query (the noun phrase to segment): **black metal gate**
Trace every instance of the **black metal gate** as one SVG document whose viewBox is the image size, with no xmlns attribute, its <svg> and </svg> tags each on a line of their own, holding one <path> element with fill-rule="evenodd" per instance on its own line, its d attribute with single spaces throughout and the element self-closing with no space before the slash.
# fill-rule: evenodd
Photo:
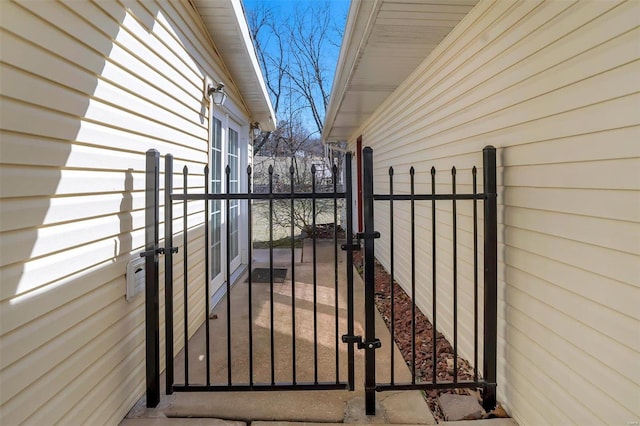
<svg viewBox="0 0 640 426">
<path fill-rule="evenodd" d="M 363 191 L 364 233 L 360 235 L 364 240 L 365 324 L 365 389 L 366 414 L 375 414 L 375 391 L 418 389 L 422 390 L 468 388 L 483 388 L 483 406 L 487 411 L 495 408 L 496 400 L 497 282 L 497 234 L 496 151 L 494 147 L 488 146 L 483 149 L 483 193 L 477 193 L 477 168 L 472 169 L 472 193 L 462 194 L 456 192 L 456 167 L 451 168 L 451 194 L 436 194 L 436 169 L 431 167 L 431 192 L 427 194 L 415 194 L 415 170 L 412 166 L 409 171 L 410 183 L 409 194 L 394 194 L 394 168 L 389 169 L 389 194 L 375 194 L 373 179 L 373 150 L 368 147 L 363 150 Z M 374 214 L 374 201 L 388 202 L 389 210 L 391 271 L 390 284 L 392 313 L 391 320 L 392 340 L 394 327 L 394 260 L 393 256 L 394 232 L 394 203 L 410 202 L 411 268 L 410 296 L 412 301 L 411 360 L 409 364 L 411 372 L 411 381 L 407 383 L 395 383 L 393 372 L 394 347 L 390 347 L 391 355 L 391 383 L 378 383 L 376 379 L 375 351 L 381 347 L 381 342 L 376 338 L 375 325 L 375 311 L 374 240 L 381 235 L 375 231 Z M 438 381 L 436 371 L 436 349 L 437 315 L 436 289 L 437 285 L 436 206 L 437 202 L 451 202 L 452 206 L 453 273 L 451 278 L 453 298 L 453 382 Z M 416 242 L 415 217 L 415 203 L 420 200 L 431 201 L 432 287 L 432 361 L 433 369 L 430 382 L 418 382 L 416 375 L 416 287 L 415 246 Z M 466 201 L 473 203 L 473 212 L 474 326 L 474 369 L 472 381 L 458 381 L 458 322 L 457 223 L 457 202 Z M 478 371 L 478 214 L 477 201 L 482 201 L 484 206 L 484 298 L 483 375 L 481 380 Z"/>
<path fill-rule="evenodd" d="M 254 192 L 251 187 L 252 167 L 247 167 L 248 190 L 242 193 L 209 193 L 210 178 L 208 165 L 203 171 L 204 179 L 201 192 L 188 193 L 190 175 L 186 165 L 182 172 L 182 191 L 174 191 L 173 157 L 169 154 L 165 155 L 164 186 L 164 247 L 159 246 L 160 155 L 155 149 L 147 152 L 146 199 L 146 248 L 141 255 L 146 257 L 147 407 L 157 406 L 160 398 L 159 305 L 158 255 L 165 255 L 165 325 L 166 393 L 191 391 L 316 390 L 354 390 L 354 344 L 347 344 L 347 380 L 341 380 L 338 346 L 343 344 L 338 334 L 338 201 L 344 200 L 346 227 L 345 233 L 346 243 L 341 246 L 346 251 L 347 335 L 353 335 L 353 271 L 351 155 L 347 155 L 346 161 L 344 190 L 338 190 L 338 171 L 335 165 L 331 169 L 331 184 L 320 190 L 316 188 L 316 167 L 312 166 L 310 191 L 302 192 L 295 189 L 292 164 L 289 185 L 274 187 L 274 168 L 269 166 L 269 182 L 264 191 Z M 270 335 L 270 380 L 259 382 L 254 380 L 252 290 L 252 272 L 248 273 L 248 337 L 246 352 L 249 360 L 247 381 L 238 382 L 232 379 L 231 320 L 231 275 L 229 243 L 224 258 L 227 262 L 225 282 L 226 314 L 226 380 L 214 382 L 211 377 L 211 334 L 209 318 L 204 319 L 205 330 L 204 361 L 206 365 L 204 376 L 197 382 L 190 380 L 189 343 L 189 256 L 192 249 L 187 236 L 189 215 L 188 202 L 204 201 L 202 225 L 204 229 L 204 273 L 203 294 L 207 316 L 210 311 L 210 239 L 209 210 L 211 201 L 223 202 L 228 219 L 231 202 L 245 201 L 247 210 L 248 266 L 252 266 L 252 207 L 254 202 L 268 202 L 269 230 L 273 229 L 274 202 L 290 204 L 291 222 L 290 238 L 291 242 L 291 312 L 292 332 L 290 365 L 292 374 L 289 381 L 276 380 L 275 370 L 274 317 L 274 240 L 271 230 L 269 235 Z M 302 382 L 296 376 L 296 273 L 294 251 L 294 203 L 306 199 L 312 210 L 312 244 L 313 279 L 314 381 Z M 333 225 L 335 336 L 335 381 L 318 381 L 318 365 L 316 271 L 316 205 L 321 202 L 332 203 Z M 174 259 L 179 247 L 174 247 L 173 212 L 174 204 L 182 204 L 183 238 L 181 251 L 182 263 L 182 293 L 184 371 L 179 371 L 185 377 L 181 383 L 175 383 L 174 358 Z M 228 165 L 225 171 L 226 188 L 230 188 L 231 171 Z M 230 239 L 230 226 L 226 226 L 226 240 Z"/>
<path fill-rule="evenodd" d="M 173 192 L 173 156 L 165 155 L 164 188 L 164 247 L 159 246 L 160 154 L 154 150 L 147 151 L 146 200 L 146 246 L 142 256 L 146 256 L 146 353 L 147 407 L 155 407 L 160 399 L 159 255 L 165 255 L 165 304 L 166 392 L 185 391 L 320 390 L 354 390 L 354 345 L 365 350 L 365 402 L 367 414 L 375 414 L 375 392 L 388 390 L 478 388 L 483 389 L 483 407 L 488 410 L 495 407 L 497 318 L 497 209 L 495 148 L 488 146 L 483 151 L 483 193 L 477 193 L 476 168 L 472 170 L 472 193 L 462 194 L 456 192 L 456 168 L 452 168 L 451 193 L 439 194 L 435 191 L 435 169 L 431 169 L 431 193 L 415 194 L 414 168 L 410 172 L 410 194 L 393 194 L 393 168 L 389 170 L 389 194 L 375 194 L 373 182 L 373 151 L 368 147 L 363 150 L 363 184 L 364 232 L 353 234 L 351 153 L 346 155 L 344 191 L 337 191 L 337 168 L 332 169 L 332 191 L 317 192 L 314 177 L 311 191 L 297 193 L 292 178 L 287 192 L 274 192 L 271 169 L 267 192 L 252 192 L 251 186 L 243 193 L 209 193 L 209 169 L 204 167 L 204 192 L 188 193 L 188 169 L 183 169 L 182 192 Z M 315 381 L 299 382 L 296 377 L 295 285 L 292 285 L 293 339 L 292 376 L 289 382 L 276 382 L 274 375 L 274 344 L 271 336 L 271 381 L 255 382 L 253 377 L 252 322 L 248 320 L 249 377 L 245 383 L 237 383 L 232 380 L 230 333 L 230 297 L 231 285 L 230 268 L 226 267 L 227 363 L 227 380 L 222 383 L 211 383 L 211 365 L 209 320 L 205 320 L 206 334 L 205 353 L 206 373 L 203 381 L 196 384 L 189 382 L 187 311 L 189 245 L 186 236 L 189 201 L 204 201 L 204 246 L 209 247 L 209 201 L 223 201 L 228 215 L 230 202 L 244 199 L 248 210 L 248 245 L 252 247 L 251 234 L 252 201 L 268 201 L 270 219 L 275 201 L 283 200 L 291 203 L 291 213 L 295 200 L 310 200 L 314 209 L 319 200 L 333 201 L 334 222 L 337 226 L 337 202 L 344 199 L 346 212 L 345 244 L 341 248 L 346 251 L 347 301 L 347 332 L 341 339 L 347 346 L 348 378 L 342 382 L 336 370 L 335 381 L 319 382 L 317 376 L 317 356 Z M 377 383 L 375 369 L 375 353 L 382 345 L 375 332 L 375 313 L 374 240 L 381 235 L 375 231 L 374 202 L 388 202 L 390 222 L 391 283 L 393 283 L 394 202 L 410 202 L 411 220 L 411 297 L 413 301 L 411 382 L 396 383 L 393 373 L 393 348 L 391 344 L 391 383 Z M 435 371 L 435 344 L 433 344 L 434 369 L 431 381 L 423 382 L 416 377 L 415 364 L 416 339 L 415 320 L 415 201 L 431 201 L 432 273 L 432 310 L 434 341 L 437 332 L 436 299 L 436 202 L 452 202 L 453 274 L 452 278 L 453 306 L 453 382 L 437 381 Z M 474 372 L 472 381 L 458 381 L 457 296 L 457 241 L 456 206 L 459 201 L 473 203 L 474 326 Z M 173 203 L 182 203 L 185 234 L 182 251 L 183 270 L 185 378 L 184 383 L 174 383 L 173 347 L 174 337 L 173 276 L 174 256 L 178 251 L 173 242 Z M 364 240 L 365 324 L 365 337 L 354 336 L 353 263 L 353 250 L 361 247 L 352 240 Z M 484 244 L 483 351 L 482 379 L 478 371 L 478 305 L 478 201 L 483 203 Z M 209 250 L 205 249 L 205 269 L 204 284 L 205 312 L 209 313 Z M 270 292 L 273 301 L 273 235 L 270 235 Z M 338 239 L 334 226 L 334 243 L 337 298 Z M 291 281 L 295 284 L 295 261 L 291 256 Z M 249 291 L 248 310 L 251 319 L 251 291 Z M 336 339 L 336 367 L 338 371 L 338 343 Z M 248 253 L 248 265 L 252 263 L 252 249 Z M 248 166 L 247 176 L 250 183 L 252 170 Z M 315 284 L 315 237 L 314 231 L 314 280 Z M 247 286 L 252 287 L 250 272 Z M 229 189 L 229 167 L 226 176 Z M 338 328 L 336 307 L 336 337 Z M 270 320 L 273 326 L 273 306 Z M 314 315 L 314 329 L 318 325 Z M 225 260 L 229 262 L 228 248 Z"/>
</svg>

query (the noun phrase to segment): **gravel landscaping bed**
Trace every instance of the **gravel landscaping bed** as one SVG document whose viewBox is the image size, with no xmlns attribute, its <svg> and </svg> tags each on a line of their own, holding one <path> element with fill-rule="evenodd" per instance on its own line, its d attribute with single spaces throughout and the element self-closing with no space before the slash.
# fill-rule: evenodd
<svg viewBox="0 0 640 426">
<path fill-rule="evenodd" d="M 394 297 L 395 301 L 394 312 L 395 322 L 394 326 L 395 340 L 407 364 L 411 369 L 412 350 L 411 346 L 412 322 L 412 303 L 410 298 L 398 283 L 394 282 Z M 415 358 L 416 366 L 416 382 L 428 382 L 432 380 L 433 362 L 432 356 L 433 334 L 433 326 L 416 305 L 416 354 Z M 375 303 L 387 326 L 391 331 L 391 307 L 390 276 L 376 259 L 375 268 Z M 453 382 L 453 347 L 440 332 L 436 333 L 436 373 L 438 382 Z M 453 393 L 479 396 L 477 391 L 463 389 L 437 391 L 435 390 L 424 392 L 423 395 L 438 422 L 445 421 L 437 401 L 437 396 L 442 393 Z M 473 369 L 466 360 L 458 356 L 458 381 L 465 381 L 473 380 Z M 361 252 L 354 252 L 354 265 L 362 277 L 363 271 L 363 260 Z"/>
</svg>

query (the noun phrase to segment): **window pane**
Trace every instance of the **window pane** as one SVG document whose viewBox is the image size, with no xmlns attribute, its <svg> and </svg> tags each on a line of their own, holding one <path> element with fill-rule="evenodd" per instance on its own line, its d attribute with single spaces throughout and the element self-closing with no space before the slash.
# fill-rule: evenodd
<svg viewBox="0 0 640 426">
<path fill-rule="evenodd" d="M 239 155 L 238 134 L 234 129 L 229 129 L 229 137 L 228 156 L 227 161 L 230 168 L 229 185 L 229 193 L 235 193 L 239 192 Z M 239 252 L 238 242 L 239 234 L 238 230 L 239 214 L 239 200 L 230 201 L 229 233 L 230 235 L 229 248 L 231 260 L 238 256 Z"/>
<path fill-rule="evenodd" d="M 211 185 L 210 192 L 218 194 L 221 193 L 222 161 L 222 122 L 214 117 L 212 124 L 212 137 L 211 160 L 210 171 L 211 169 Z M 211 278 L 216 277 L 221 271 L 221 201 L 215 200 L 211 202 L 211 234 L 210 238 L 211 248 Z"/>
</svg>

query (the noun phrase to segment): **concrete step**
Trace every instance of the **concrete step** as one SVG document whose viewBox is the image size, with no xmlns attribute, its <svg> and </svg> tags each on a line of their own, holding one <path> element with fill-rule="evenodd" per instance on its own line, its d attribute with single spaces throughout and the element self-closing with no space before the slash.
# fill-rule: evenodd
<svg viewBox="0 0 640 426">
<path fill-rule="evenodd" d="M 157 417 L 155 418 L 125 418 L 120 424 L 120 426 L 246 426 L 245 422 L 232 421 L 210 418 L 177 418 Z"/>
<path fill-rule="evenodd" d="M 507 418 L 496 418 L 494 419 L 468 420 L 464 421 L 446 422 L 440 423 L 449 426 L 517 426 L 517 423 L 513 419 Z M 301 422 L 272 422 L 257 421 L 251 422 L 251 426 L 320 426 L 343 425 L 347 423 L 325 423 Z M 395 424 L 395 426 L 421 426 L 417 424 L 406 423 L 404 424 Z M 372 423 L 348 423 L 350 426 L 367 425 Z"/>
<path fill-rule="evenodd" d="M 318 423 L 298 422 L 252 422 L 250 426 L 331 426 L 336 425 L 345 426 L 343 425 L 348 424 L 351 426 L 368 425 L 372 423 Z M 417 424 L 394 424 L 394 426 L 422 426 Z M 377 423 L 380 424 L 385 424 L 383 423 Z"/>
<path fill-rule="evenodd" d="M 247 426 L 246 422 L 231 421 L 219 419 L 205 418 L 165 418 L 148 418 L 126 419 L 119 425 L 124 426 Z M 486 420 L 460 421 L 442 423 L 451 426 L 517 426 L 517 423 L 511 419 L 488 419 Z M 324 426 L 343 425 L 346 423 L 325 423 L 303 422 L 269 421 L 255 421 L 250 423 L 250 426 Z M 371 423 L 348 423 L 352 426 L 366 425 Z M 398 424 L 395 426 L 423 426 L 416 424 Z"/>
<path fill-rule="evenodd" d="M 510 418 L 495 418 L 491 419 L 469 420 L 451 421 L 439 423 L 448 426 L 518 426 L 518 423 L 514 419 Z"/>
</svg>

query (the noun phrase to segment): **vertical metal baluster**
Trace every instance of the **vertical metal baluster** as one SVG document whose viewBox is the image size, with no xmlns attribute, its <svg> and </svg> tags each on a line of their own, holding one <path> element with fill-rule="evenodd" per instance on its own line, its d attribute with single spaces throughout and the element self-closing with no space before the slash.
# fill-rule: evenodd
<svg viewBox="0 0 640 426">
<path fill-rule="evenodd" d="M 269 254 L 270 298 L 270 339 L 271 383 L 273 386 L 275 383 L 275 362 L 274 339 L 274 284 L 273 269 L 274 265 L 273 250 L 273 171 L 274 173 L 273 165 L 270 165 L 268 169 L 269 177 Z"/>
<path fill-rule="evenodd" d="M 290 203 L 291 208 L 290 213 L 291 227 L 290 231 L 291 245 L 291 271 L 292 293 L 292 371 L 292 384 L 296 384 L 296 323 L 295 319 L 296 309 L 296 293 L 295 289 L 296 285 L 295 276 L 295 218 L 294 210 L 295 208 L 294 191 L 294 176 L 295 170 L 293 164 L 293 158 L 290 168 L 290 194 L 291 198 Z"/>
<path fill-rule="evenodd" d="M 209 193 L 209 169 L 208 165 L 204 167 L 204 180 L 205 198 L 204 202 L 205 206 L 204 212 L 205 228 L 205 290 L 205 343 L 206 347 L 205 351 L 206 357 L 206 383 L 208 387 L 210 384 L 210 323 L 209 325 L 210 304 L 209 283 L 210 259 L 209 250 L 210 252 L 209 229 L 209 201 L 206 197 Z"/>
<path fill-rule="evenodd" d="M 334 289 L 335 311 L 335 357 L 336 379 L 336 384 L 339 383 L 339 340 L 340 342 L 339 333 L 339 295 L 338 272 L 338 253 L 337 230 L 337 165 L 333 164 L 332 169 L 333 195 L 333 213 L 334 233 L 333 237 L 334 257 Z"/>
<path fill-rule="evenodd" d="M 368 342 L 365 348 L 365 411 L 367 415 L 375 415 L 376 370 L 375 365 L 375 347 L 373 343 L 376 339 L 375 332 L 375 315 L 376 310 L 375 303 L 375 246 L 373 238 L 374 232 L 374 209 L 373 186 L 373 150 L 369 147 L 365 147 L 362 152 L 363 164 L 363 181 L 362 190 L 363 196 L 364 240 L 364 273 L 365 295 L 364 305 L 365 311 L 365 334 L 364 341 Z"/>
<path fill-rule="evenodd" d="M 226 181 L 226 228 L 226 289 L 227 323 L 227 382 L 230 387 L 232 382 L 231 357 L 231 308 L 230 299 L 231 295 L 230 293 L 231 289 L 230 276 L 231 261 L 230 256 L 230 199 L 229 195 L 230 191 L 230 174 L 231 170 L 228 164 L 225 169 Z"/>
<path fill-rule="evenodd" d="M 455 197 L 456 193 L 456 168 L 453 166 L 451 171 L 452 177 L 452 191 L 454 198 L 452 201 L 453 229 L 453 341 L 454 356 L 453 363 L 453 382 L 457 383 L 458 379 L 457 375 L 458 369 L 458 332 L 457 309 L 457 249 L 457 205 Z"/>
<path fill-rule="evenodd" d="M 483 408 L 487 411 L 492 410 L 496 404 L 497 335 L 497 194 L 496 147 L 488 146 L 483 149 L 483 184 L 485 196 L 484 207 L 484 306 L 483 310 L 484 324 L 483 329 L 484 333 L 483 356 L 483 378 L 486 383 L 483 390 Z"/>
<path fill-rule="evenodd" d="M 252 309 L 252 276 L 251 272 L 252 264 L 252 189 L 252 170 L 251 165 L 247 165 L 247 179 L 248 183 L 247 192 L 248 232 L 247 230 L 248 258 L 249 271 L 248 280 L 248 312 L 249 342 L 249 385 L 253 387 L 253 326 L 252 322 L 253 318 Z"/>
<path fill-rule="evenodd" d="M 173 392 L 174 376 L 174 338 L 173 317 L 174 313 L 173 302 L 173 215 L 172 207 L 173 177 L 173 157 L 170 153 L 165 156 L 165 347 L 166 351 L 165 356 L 166 372 L 165 376 L 166 382 L 166 394 L 170 396 Z"/>
<path fill-rule="evenodd" d="M 436 282 L 436 236 L 436 201 L 434 197 L 431 204 L 432 212 L 432 383 L 436 384 L 437 380 L 437 304 L 436 293 L 437 289 Z M 431 167 L 431 194 L 435 196 L 435 179 L 436 171 L 435 167 Z"/>
<path fill-rule="evenodd" d="M 416 384 L 416 313 L 415 290 L 415 201 L 414 197 L 415 193 L 415 171 L 414 167 L 410 167 L 410 187 L 411 199 L 410 203 L 411 221 L 411 281 L 412 321 L 412 340 L 411 338 L 412 364 L 411 368 L 412 376 L 412 384 Z"/>
<path fill-rule="evenodd" d="M 314 352 L 314 383 L 318 384 L 318 350 L 317 327 L 317 268 L 316 255 L 317 246 L 316 242 L 317 238 L 316 217 L 316 168 L 314 163 L 311 168 L 312 178 L 312 228 L 313 236 L 312 234 L 313 282 L 313 330 Z"/>
<path fill-rule="evenodd" d="M 391 326 L 390 345 L 390 383 L 395 385 L 395 353 L 394 349 L 395 343 L 395 300 L 394 277 L 394 211 L 393 188 L 393 178 L 394 172 L 393 167 L 389 167 L 389 182 L 390 200 L 389 204 L 390 212 L 390 289 Z"/>
<path fill-rule="evenodd" d="M 477 169 L 474 165 L 472 169 L 473 189 L 473 193 L 474 197 L 473 202 L 473 225 L 474 263 L 473 261 L 474 269 L 474 337 L 474 381 L 478 381 L 478 232 L 477 219 L 478 221 L 477 212 L 477 200 L 475 197 L 477 194 Z"/>
<path fill-rule="evenodd" d="M 345 161 L 346 173 L 346 218 L 347 225 L 346 232 L 347 258 L 346 262 L 347 284 L 347 336 L 354 336 L 354 316 L 353 312 L 354 308 L 353 297 L 354 299 L 353 288 L 353 209 L 352 182 L 352 154 L 347 152 Z M 353 391 L 355 387 L 354 342 L 348 343 L 348 370 L 349 390 Z"/>
<path fill-rule="evenodd" d="M 146 152 L 145 197 L 145 309 L 145 343 L 146 365 L 145 363 L 147 407 L 156 407 L 160 401 L 160 330 L 159 307 L 159 274 L 158 257 L 159 227 L 159 164 L 160 156 L 157 150 L 151 149 Z"/>
<path fill-rule="evenodd" d="M 184 323 L 184 350 L 185 358 L 184 365 L 185 385 L 189 386 L 189 366 L 188 327 L 188 225 L 187 216 L 188 214 L 187 201 L 186 198 L 183 202 L 183 273 Z M 187 196 L 188 176 L 188 169 L 186 164 L 183 169 L 183 194 Z"/>
</svg>

